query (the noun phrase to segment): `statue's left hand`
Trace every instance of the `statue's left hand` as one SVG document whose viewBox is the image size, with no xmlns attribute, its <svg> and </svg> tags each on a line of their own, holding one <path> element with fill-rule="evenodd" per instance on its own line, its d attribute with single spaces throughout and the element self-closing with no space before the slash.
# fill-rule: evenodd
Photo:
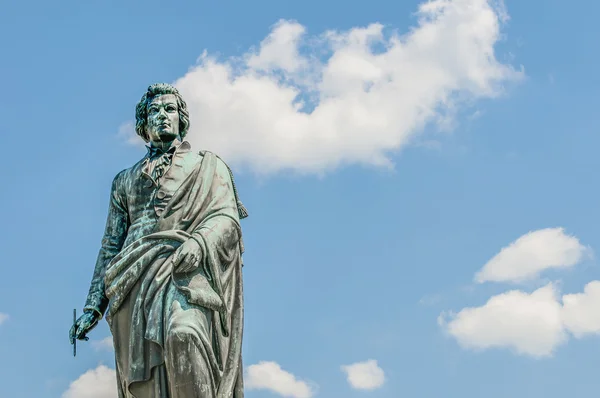
<svg viewBox="0 0 600 398">
<path fill-rule="evenodd" d="M 202 249 L 199 243 L 194 238 L 187 239 L 175 252 L 173 259 L 173 266 L 176 272 L 182 273 L 191 271 L 197 268 L 202 258 Z"/>
</svg>

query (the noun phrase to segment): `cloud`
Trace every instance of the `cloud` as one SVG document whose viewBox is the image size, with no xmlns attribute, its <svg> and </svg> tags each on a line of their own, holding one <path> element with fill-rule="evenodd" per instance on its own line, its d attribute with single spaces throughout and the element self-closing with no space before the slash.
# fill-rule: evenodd
<svg viewBox="0 0 600 398">
<path fill-rule="evenodd" d="M 137 135 L 135 131 L 135 123 L 130 121 L 125 123 L 120 126 L 117 135 L 122 139 L 129 144 L 136 145 L 140 144 L 140 146 L 144 144 L 143 140 L 139 137 Z"/>
<path fill-rule="evenodd" d="M 110 351 L 114 350 L 113 340 L 112 336 L 110 336 L 98 341 L 93 341 L 92 344 L 95 350 L 99 351 L 106 350 L 110 350 Z"/>
<path fill-rule="evenodd" d="M 582 245 L 576 237 L 566 235 L 563 228 L 547 228 L 527 233 L 503 249 L 486 264 L 475 276 L 475 281 L 481 283 L 489 281 L 500 282 L 521 282 L 537 278 L 541 272 L 548 269 L 569 268 L 580 262 L 590 250 Z"/>
<path fill-rule="evenodd" d="M 573 294 L 568 294 L 563 296 L 563 317 L 565 326 L 575 337 L 580 338 L 592 334 L 600 334 L 600 301 L 600 281 L 592 281 L 585 286 L 583 293 Z"/>
<path fill-rule="evenodd" d="M 305 28 L 297 23 L 288 23 L 281 21 L 263 42 L 262 42 L 258 53 L 248 54 L 246 62 L 248 67 L 255 70 L 272 71 L 279 69 L 289 72 L 296 72 L 308 66 L 308 61 L 299 54 L 299 46 L 301 43 L 301 38 L 305 32 Z"/>
<path fill-rule="evenodd" d="M 262 361 L 257 364 L 249 366 L 246 371 L 245 382 L 245 387 L 249 389 L 259 389 L 271 391 L 283 397 L 296 398 L 311 398 L 315 392 L 315 388 L 311 386 L 307 382 L 299 380 L 292 374 L 284 370 L 275 362 Z"/>
<path fill-rule="evenodd" d="M 508 348 L 520 354 L 536 357 L 550 357 L 557 347 L 566 342 L 570 336 L 579 338 L 592 334 L 600 334 L 600 317 L 595 310 L 600 304 L 600 281 L 592 281 L 585 286 L 582 293 L 560 295 L 555 284 L 550 283 L 530 293 L 517 290 L 513 290 L 491 297 L 483 306 L 464 308 L 458 314 L 450 313 L 442 313 L 438 319 L 440 326 L 464 348 L 483 350 L 496 347 Z M 567 235 L 562 228 L 546 228 L 525 234 L 503 249 L 486 264 L 475 276 L 475 281 L 480 283 L 488 281 L 503 282 L 522 282 L 536 279 L 544 271 L 550 269 L 563 269 L 572 267 L 581 261 L 585 255 L 592 255 L 591 249 L 582 245 L 576 237 Z"/>
<path fill-rule="evenodd" d="M 341 366 L 342 370 L 346 373 L 348 382 L 353 389 L 372 390 L 381 387 L 385 381 L 385 375 L 383 370 L 378 365 L 377 360 L 366 360 L 368 361 Z"/>
<path fill-rule="evenodd" d="M 245 378 L 245 387 L 249 389 L 262 389 L 269 390 L 283 397 L 296 398 L 310 398 L 314 395 L 316 388 L 303 381 L 298 380 L 294 375 L 284 370 L 276 362 L 262 362 L 247 367 Z M 70 385 L 69 389 L 62 395 L 62 398 L 117 398 L 116 381 L 115 371 L 103 365 L 99 365 L 96 369 L 91 369 L 82 375 Z"/>
<path fill-rule="evenodd" d="M 377 23 L 342 31 L 329 31 L 310 36 L 299 22 L 280 20 L 260 45 L 239 56 L 220 60 L 205 52 L 188 72 L 174 83 L 185 98 L 191 114 L 189 141 L 196 147 L 214 151 L 235 166 L 243 165 L 254 172 L 266 174 L 284 170 L 320 174 L 348 164 L 391 167 L 391 155 L 408 145 L 426 125 L 433 123 L 442 128 L 453 125 L 456 113 L 465 105 L 471 105 L 478 99 L 495 97 L 502 94 L 506 83 L 517 81 L 524 74 L 497 60 L 494 47 L 501 38 L 501 28 L 507 16 L 500 0 L 435 0 L 422 3 L 416 13 L 417 25 L 403 34 Z M 132 133 L 131 124 L 122 129 Z"/>
<path fill-rule="evenodd" d="M 4 313 L 0 313 L 0 325 L 1 325 L 9 319 L 9 315 Z"/>
<path fill-rule="evenodd" d="M 441 315 L 439 319 L 441 326 L 465 348 L 480 350 L 496 347 L 510 348 L 518 353 L 535 357 L 551 356 L 555 348 L 566 341 L 568 337 L 562 321 L 562 308 L 557 296 L 557 292 L 554 284 L 548 284 L 530 294 L 515 290 L 491 297 L 486 304 L 480 307 L 464 308 L 457 314 Z"/>
<path fill-rule="evenodd" d="M 96 369 L 92 369 L 83 374 L 76 380 L 71 383 L 69 388 L 62 396 L 62 398 L 117 398 L 117 385 L 115 371 L 103 365 L 99 365 Z"/>
<path fill-rule="evenodd" d="M 438 320 L 441 327 L 459 342 L 461 346 L 468 349 L 483 350 L 491 348 L 510 348 L 518 353 L 535 357 L 550 357 L 557 347 L 566 342 L 570 336 L 581 338 L 591 335 L 600 335 L 600 315 L 597 310 L 600 305 L 600 281 L 591 281 L 584 288 L 582 293 L 559 295 L 555 284 L 549 284 L 530 293 L 514 290 L 491 297 L 483 306 L 462 309 L 458 314 L 441 314 Z"/>
</svg>

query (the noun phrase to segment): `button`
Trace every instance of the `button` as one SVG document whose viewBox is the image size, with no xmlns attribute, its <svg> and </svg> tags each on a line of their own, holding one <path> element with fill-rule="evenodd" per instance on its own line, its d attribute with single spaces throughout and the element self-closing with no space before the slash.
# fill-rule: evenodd
<svg viewBox="0 0 600 398">
<path fill-rule="evenodd" d="M 166 197 L 166 193 L 163 191 L 158 191 L 156 197 L 157 195 L 157 198 L 162 200 L 163 199 Z"/>
<path fill-rule="evenodd" d="M 144 186 L 146 188 L 151 188 L 153 186 L 153 182 L 149 179 L 145 181 Z"/>
</svg>

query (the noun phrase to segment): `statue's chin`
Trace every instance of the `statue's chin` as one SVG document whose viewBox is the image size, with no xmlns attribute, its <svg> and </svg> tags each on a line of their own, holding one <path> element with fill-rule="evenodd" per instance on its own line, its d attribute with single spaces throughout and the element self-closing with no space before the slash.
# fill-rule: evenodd
<svg viewBox="0 0 600 398">
<path fill-rule="evenodd" d="M 169 143 L 173 141 L 177 138 L 178 138 L 178 135 L 171 132 L 160 132 L 156 138 L 157 139 L 152 139 L 153 142 L 158 144 L 158 143 L 162 144 L 163 143 Z"/>
</svg>

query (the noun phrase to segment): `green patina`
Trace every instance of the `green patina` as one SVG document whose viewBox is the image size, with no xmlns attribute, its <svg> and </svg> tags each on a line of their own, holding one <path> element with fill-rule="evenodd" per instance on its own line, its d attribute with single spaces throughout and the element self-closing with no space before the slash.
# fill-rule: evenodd
<svg viewBox="0 0 600 398">
<path fill-rule="evenodd" d="M 72 345 L 78 340 L 87 340 L 87 335 L 104 316 L 112 331 L 116 360 L 117 386 L 120 398 L 173 398 L 194 397 L 243 398 L 241 343 L 243 329 L 242 234 L 239 220 L 247 217 L 247 211 L 239 199 L 230 168 L 215 154 L 205 151 L 194 151 L 185 139 L 190 123 L 186 104 L 177 89 L 167 84 L 151 85 L 136 106 L 136 133 L 148 143 L 148 153 L 139 162 L 117 174 L 112 184 L 106 226 L 83 315 L 76 319 L 69 335 Z"/>
</svg>

